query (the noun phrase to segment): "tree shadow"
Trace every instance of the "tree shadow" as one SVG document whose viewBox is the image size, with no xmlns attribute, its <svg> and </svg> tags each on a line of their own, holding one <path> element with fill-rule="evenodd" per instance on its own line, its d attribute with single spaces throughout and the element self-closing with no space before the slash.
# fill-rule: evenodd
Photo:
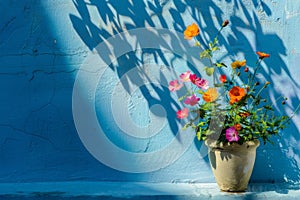
<svg viewBox="0 0 300 200">
<path fill-rule="evenodd" d="M 164 73 L 159 73 L 159 78 L 165 85 L 149 84 L 145 86 L 140 86 L 140 80 L 153 81 L 142 69 L 132 78 L 127 75 L 129 71 L 146 64 L 155 64 L 159 66 L 167 66 L 168 70 L 177 65 L 175 60 L 184 57 L 184 61 L 180 61 L 180 66 L 184 64 L 194 72 L 202 70 L 192 62 L 195 56 L 191 56 L 187 45 L 177 45 L 180 41 L 173 35 L 171 42 L 161 40 L 161 35 L 152 31 L 147 37 L 161 41 L 160 45 L 161 49 L 143 49 L 138 53 L 133 51 L 124 53 L 112 63 L 111 58 L 119 53 L 120 48 L 132 46 L 132 42 L 123 38 L 119 47 L 111 47 L 109 43 L 100 49 L 95 48 L 101 43 L 105 43 L 106 39 L 125 32 L 134 33 L 129 31 L 139 28 L 155 27 L 175 30 L 182 33 L 189 23 L 194 22 L 200 26 L 201 32 L 199 39 L 204 43 L 210 40 L 218 31 L 223 20 L 227 18 L 230 22 L 230 27 L 224 31 L 224 36 L 220 37 L 221 50 L 214 60 L 224 60 L 229 63 L 233 60 L 245 58 L 249 64 L 250 72 L 253 73 L 249 63 L 255 62 L 257 58 L 256 51 L 263 51 L 271 54 L 271 58 L 263 63 L 263 67 L 257 79 L 259 81 L 271 80 L 276 84 L 276 76 L 284 74 L 285 79 L 289 79 L 288 83 L 297 88 L 299 84 L 292 76 L 284 59 L 288 54 L 284 42 L 277 33 L 264 31 L 264 25 L 259 14 L 263 13 L 265 18 L 273 15 L 271 6 L 260 0 L 254 0 L 245 2 L 236 0 L 216 1 L 197 1 L 191 0 L 181 1 L 155 0 L 146 2 L 137 0 L 119 2 L 118 0 L 98 1 L 92 0 L 88 2 L 81 0 L 72 0 L 79 15 L 70 15 L 70 19 L 77 33 L 90 50 L 96 51 L 118 78 L 124 79 L 123 86 L 126 91 L 131 94 L 130 85 L 137 85 L 149 108 L 154 105 L 159 104 L 163 106 L 167 113 L 166 118 L 174 135 L 179 131 L 178 121 L 175 116 L 177 111 L 181 106 L 170 95 L 166 85 L 171 77 L 175 77 L 176 73 L 168 76 Z M 295 182 L 300 182 L 300 176 L 297 160 L 292 157 L 300 155 L 299 151 L 294 151 L 292 156 L 287 156 L 290 146 L 289 141 L 284 138 L 291 138 L 296 141 L 294 145 L 300 142 L 297 128 L 293 123 L 291 128 L 286 130 L 279 143 L 282 146 L 263 146 L 259 149 L 252 181 L 284 181 L 289 180 Z M 299 98 L 294 94 L 289 96 L 288 108 L 293 109 L 299 102 Z M 145 38 L 135 35 L 130 36 L 137 37 L 135 45 L 137 48 L 147 46 Z M 276 85 L 270 88 L 270 97 L 280 96 L 281 89 Z M 163 49 L 173 49 L 183 54 L 179 55 L 169 55 Z M 278 114 L 285 114 L 284 109 L 278 107 Z M 272 169 L 274 173 L 266 173 L 268 169 Z M 225 69 L 222 73 L 229 73 L 229 69 Z M 151 113 L 159 116 L 161 112 Z M 108 52 L 111 54 L 103 54 L 103 50 Z M 194 144 L 199 149 L 198 141 Z M 187 12 L 191 17 L 186 19 Z M 230 13 L 223 13 L 227 9 Z M 91 16 L 100 16 L 95 18 Z M 115 135 L 112 137 L 120 137 Z"/>
</svg>

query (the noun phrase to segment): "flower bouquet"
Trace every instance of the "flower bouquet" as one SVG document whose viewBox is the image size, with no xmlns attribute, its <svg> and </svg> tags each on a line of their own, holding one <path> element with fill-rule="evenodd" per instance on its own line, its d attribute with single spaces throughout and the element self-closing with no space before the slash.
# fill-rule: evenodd
<svg viewBox="0 0 300 200">
<path fill-rule="evenodd" d="M 184 37 L 188 40 L 195 39 L 195 46 L 201 47 L 200 58 L 209 60 L 210 65 L 202 68 L 208 76 L 212 76 L 213 82 L 211 88 L 208 81 L 202 78 L 197 74 L 190 71 L 183 73 L 179 76 L 179 80 L 174 80 L 169 83 L 169 90 L 172 92 L 180 90 L 184 85 L 187 89 L 186 94 L 178 99 L 186 106 L 181 110 L 177 111 L 177 118 L 182 119 L 189 118 L 183 129 L 190 127 L 194 129 L 198 140 L 203 140 L 208 147 L 210 160 L 213 171 L 218 184 L 222 190 L 231 191 L 244 191 L 251 175 L 256 153 L 256 148 L 259 144 L 260 139 L 264 144 L 271 141 L 271 136 L 276 135 L 288 125 L 291 119 L 298 109 L 290 116 L 277 116 L 275 112 L 275 105 L 278 101 L 285 105 L 287 98 L 280 96 L 273 102 L 263 94 L 271 83 L 268 81 L 261 83 L 257 78 L 257 74 L 261 67 L 261 63 L 271 56 L 267 53 L 256 51 L 258 58 L 253 67 L 248 66 L 246 59 L 232 61 L 229 65 L 214 59 L 214 53 L 220 49 L 218 42 L 218 38 L 222 30 L 229 24 L 229 20 L 225 20 L 213 41 L 210 41 L 207 45 L 202 45 L 196 38 L 201 32 L 196 24 L 189 25 L 184 32 Z M 223 68 L 229 69 L 231 66 L 230 75 L 219 73 Z M 244 168 L 239 173 L 237 169 L 244 165 Z M 230 161 L 238 162 L 236 166 L 228 162 Z M 221 179 L 225 179 L 225 183 L 221 181 Z"/>
</svg>

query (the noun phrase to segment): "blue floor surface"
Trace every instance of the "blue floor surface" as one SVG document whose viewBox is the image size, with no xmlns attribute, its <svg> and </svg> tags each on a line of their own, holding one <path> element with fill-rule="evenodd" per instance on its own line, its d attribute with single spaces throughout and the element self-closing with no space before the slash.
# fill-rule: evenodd
<svg viewBox="0 0 300 200">
<path fill-rule="evenodd" d="M 218 199 L 226 200 L 229 199 L 235 199 L 248 200 L 257 199 L 288 200 L 293 199 L 300 200 L 300 184 L 289 184 L 285 183 L 279 184 L 250 184 L 247 191 L 243 193 L 228 193 L 219 191 L 217 185 L 212 183 L 207 184 L 205 183 L 134 183 L 112 182 L 53 182 L 51 183 L 0 183 L 0 199 L 6 200 L 25 200 L 29 199 L 36 200 L 44 199 L 55 200 L 61 199 L 88 200 L 100 199 L 107 200 L 120 200 L 124 199 L 141 200 L 155 199 L 162 200 L 185 200 Z"/>
</svg>

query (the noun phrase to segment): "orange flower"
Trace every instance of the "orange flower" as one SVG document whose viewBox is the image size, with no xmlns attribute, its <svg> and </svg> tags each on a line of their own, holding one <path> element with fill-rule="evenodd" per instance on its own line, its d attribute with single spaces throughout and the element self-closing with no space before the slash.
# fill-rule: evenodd
<svg viewBox="0 0 300 200">
<path fill-rule="evenodd" d="M 242 128 L 243 127 L 239 124 L 235 124 L 234 127 L 237 131 L 241 130 Z"/>
<path fill-rule="evenodd" d="M 270 57 L 270 54 L 269 54 L 262 52 L 258 52 L 260 51 L 256 52 L 256 53 L 259 57 L 259 59 L 262 59 Z"/>
<path fill-rule="evenodd" d="M 243 112 L 238 114 L 240 115 L 240 116 L 244 118 L 248 117 L 249 115 L 250 117 L 250 113 L 248 112 Z"/>
<path fill-rule="evenodd" d="M 204 92 L 202 97 L 205 102 L 212 102 L 216 100 L 218 96 L 218 93 L 216 88 L 210 88 L 205 92 Z"/>
<path fill-rule="evenodd" d="M 187 26 L 186 30 L 184 32 L 184 38 L 188 40 L 189 40 L 193 39 L 191 38 L 196 36 L 199 35 L 200 31 L 198 27 L 194 22 L 192 25 Z"/>
<path fill-rule="evenodd" d="M 240 61 L 237 60 L 233 62 L 232 61 L 231 65 L 233 69 L 240 68 L 241 68 L 241 67 L 246 65 L 246 60 Z"/>
<path fill-rule="evenodd" d="M 235 86 L 229 91 L 230 103 L 231 104 L 232 104 L 236 102 L 239 102 L 246 94 L 245 90 L 244 89 L 237 86 Z"/>
</svg>

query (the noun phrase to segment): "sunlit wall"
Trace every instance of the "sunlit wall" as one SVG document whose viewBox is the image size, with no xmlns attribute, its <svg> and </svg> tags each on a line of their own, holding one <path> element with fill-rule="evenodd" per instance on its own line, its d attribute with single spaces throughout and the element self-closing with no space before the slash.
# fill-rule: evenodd
<svg viewBox="0 0 300 200">
<path fill-rule="evenodd" d="M 194 134 L 191 130 L 181 131 L 183 121 L 176 120 L 176 111 L 183 106 L 176 101 L 177 96 L 168 91 L 168 82 L 186 70 L 203 73 L 202 69 L 207 63 L 198 58 L 198 52 L 191 42 L 184 40 L 182 33 L 186 26 L 194 22 L 200 26 L 200 34 L 204 40 L 214 36 L 224 19 L 229 19 L 230 23 L 220 38 L 221 49 L 217 56 L 225 61 L 246 58 L 248 63 L 255 63 L 257 50 L 269 52 L 272 56 L 263 63 L 263 68 L 260 75 L 260 79 L 268 79 L 272 82 L 269 95 L 273 99 L 282 94 L 289 99 L 286 105 L 277 104 L 278 114 L 290 114 L 299 102 L 299 86 L 300 76 L 297 63 L 299 58 L 300 38 L 298 31 L 300 2 L 291 0 L 283 1 L 262 1 L 258 0 L 238 1 L 201 0 L 197 1 L 162 0 L 110 1 L 82 0 L 66 1 L 56 0 L 34 1 L 30 0 L 20 1 L 9 0 L 0 2 L 0 79 L 1 83 L 0 126 L 0 182 L 62 181 L 138 181 L 161 182 L 215 182 L 206 155 L 206 147 L 194 138 Z M 300 162 L 299 140 L 300 116 L 296 115 L 293 119 L 290 127 L 283 132 L 280 138 L 274 138 L 275 145 L 268 144 L 259 146 L 256 162 L 251 182 L 277 182 L 286 181 L 295 182 L 300 180 L 299 166 Z"/>
</svg>

